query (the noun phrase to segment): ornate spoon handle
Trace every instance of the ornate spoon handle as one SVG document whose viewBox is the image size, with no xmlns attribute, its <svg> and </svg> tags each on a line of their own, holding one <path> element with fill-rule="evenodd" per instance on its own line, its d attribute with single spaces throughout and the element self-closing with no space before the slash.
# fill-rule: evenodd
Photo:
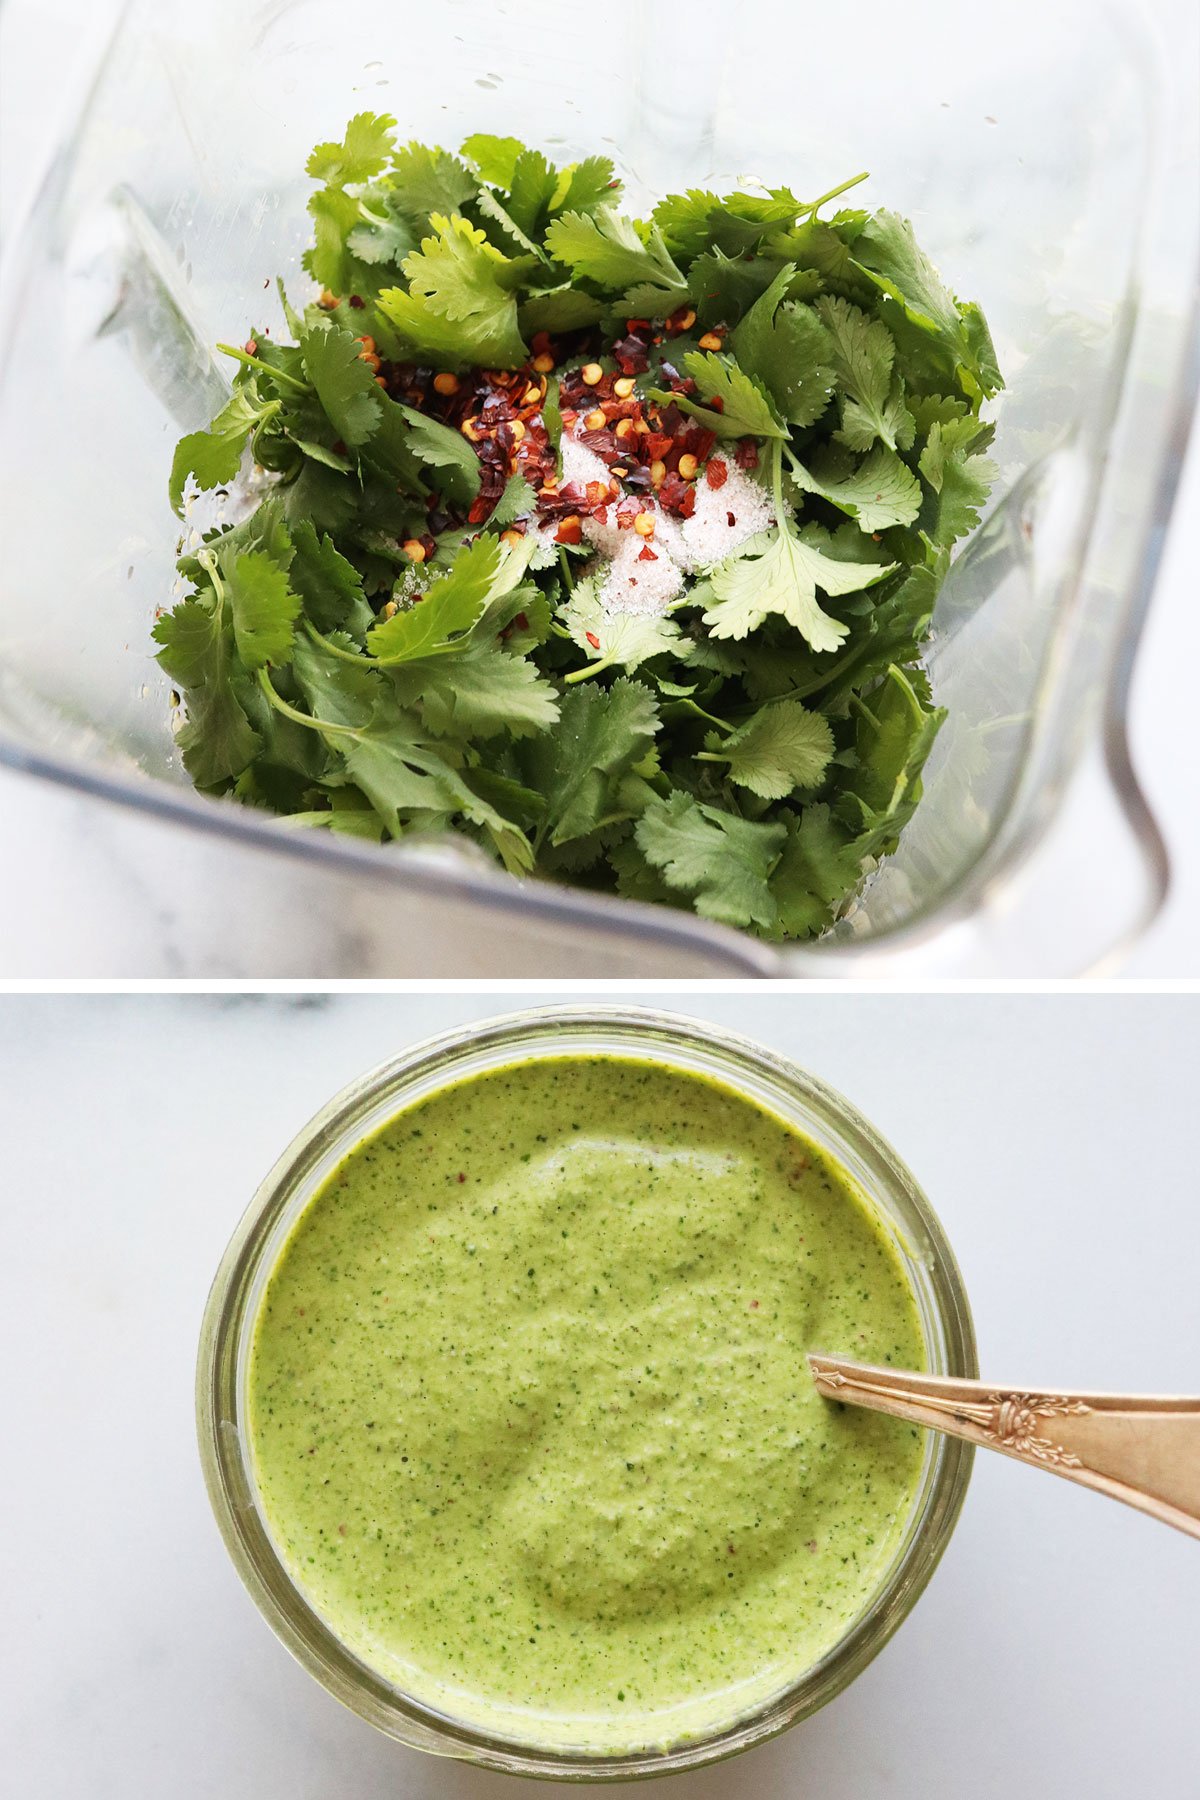
<svg viewBox="0 0 1200 1800">
<path fill-rule="evenodd" d="M 824 1397 L 890 1414 L 956 1436 L 1099 1490 L 1195 1537 L 1200 1537 L 1200 1398 L 1011 1390 L 976 1381 L 951 1379 L 858 1363 L 841 1357 L 812 1354 L 808 1359 L 817 1389 Z"/>
</svg>

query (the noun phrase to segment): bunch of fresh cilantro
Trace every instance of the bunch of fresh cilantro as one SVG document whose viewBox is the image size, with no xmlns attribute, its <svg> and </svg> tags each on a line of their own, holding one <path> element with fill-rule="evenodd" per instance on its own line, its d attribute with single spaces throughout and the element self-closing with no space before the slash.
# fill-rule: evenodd
<svg viewBox="0 0 1200 1800">
<path fill-rule="evenodd" d="M 393 120 L 363 114 L 309 159 L 315 240 L 304 261 L 324 295 L 298 315 L 285 301 L 291 344 L 255 331 L 237 358 L 231 397 L 208 429 L 182 439 L 172 468 L 171 497 L 235 484 L 262 497 L 242 523 L 210 529 L 178 564 L 192 591 L 155 626 L 160 662 L 185 699 L 181 754 L 196 786 L 314 825 L 377 840 L 448 829 L 482 843 L 510 869 L 681 907 L 780 940 L 828 927 L 875 859 L 891 850 L 920 797 L 920 773 L 941 720 L 918 662 L 952 544 L 976 525 L 990 479 L 981 406 L 1002 384 L 983 314 L 951 296 L 901 216 L 885 211 L 820 211 L 844 189 L 807 204 L 786 190 L 668 195 L 643 222 L 622 216 L 611 162 L 596 156 L 561 170 L 514 139 L 474 136 L 460 154 L 392 141 Z M 482 526 L 465 522 L 480 489 L 481 461 L 468 434 L 397 398 L 388 372 L 510 370 L 532 366 L 531 340 L 552 341 L 559 371 L 605 354 L 631 317 L 655 322 L 675 315 L 691 327 L 651 353 L 672 363 L 669 398 L 715 433 L 719 455 L 749 444 L 777 522 L 696 579 L 665 617 L 604 612 L 583 572 L 588 545 L 540 558 L 536 494 L 515 474 Z M 541 416 L 554 442 L 563 427 L 551 379 Z M 642 391 L 664 380 L 653 360 Z M 715 329 L 721 351 L 698 347 Z"/>
</svg>

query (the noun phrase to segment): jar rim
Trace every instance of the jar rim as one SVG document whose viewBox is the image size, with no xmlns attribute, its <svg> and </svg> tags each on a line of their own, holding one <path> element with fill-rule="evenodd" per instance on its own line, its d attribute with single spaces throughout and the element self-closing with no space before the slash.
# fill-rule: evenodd
<svg viewBox="0 0 1200 1800">
<path fill-rule="evenodd" d="M 812 1136 L 836 1156 L 890 1235 L 916 1293 L 931 1370 L 970 1379 L 978 1374 L 973 1326 L 961 1274 L 936 1214 L 912 1175 L 887 1142 L 845 1097 L 790 1059 L 710 1021 L 649 1007 L 597 1003 L 542 1006 L 469 1023 L 423 1040 L 371 1069 L 336 1093 L 292 1139 L 257 1190 L 232 1236 L 211 1287 L 200 1335 L 196 1382 L 197 1427 L 205 1483 L 227 1549 L 255 1604 L 292 1655 L 343 1704 L 401 1743 L 507 1772 L 567 1780 L 624 1780 L 698 1767 L 759 1743 L 812 1713 L 854 1679 L 896 1630 L 931 1578 L 961 1509 L 972 1463 L 971 1445 L 932 1433 L 902 1541 L 868 1603 L 820 1659 L 746 1715 L 664 1748 L 616 1752 L 556 1747 L 490 1733 L 406 1694 L 347 1647 L 314 1608 L 276 1549 L 257 1501 L 244 1416 L 244 1377 L 249 1341 L 263 1287 L 295 1222 L 340 1157 L 396 1113 L 476 1072 L 536 1057 L 565 1053 L 650 1054 L 672 1066 L 711 1077 Z"/>
</svg>

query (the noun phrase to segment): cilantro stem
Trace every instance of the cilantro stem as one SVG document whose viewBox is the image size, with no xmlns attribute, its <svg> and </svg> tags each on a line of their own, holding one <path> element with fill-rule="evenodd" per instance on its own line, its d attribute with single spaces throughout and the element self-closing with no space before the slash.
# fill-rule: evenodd
<svg viewBox="0 0 1200 1800">
<path fill-rule="evenodd" d="M 266 375 L 278 382 L 291 387 L 299 392 L 306 394 L 310 392 L 308 384 L 266 363 L 238 348 L 222 343 L 217 343 L 216 347 L 218 351 L 257 371 Z"/>
<path fill-rule="evenodd" d="M 827 192 L 818 199 L 806 206 L 803 210 L 810 215 L 814 215 L 820 207 L 835 198 L 869 178 L 869 171 L 863 171 L 853 176 Z"/>
<path fill-rule="evenodd" d="M 576 684 L 612 667 L 620 660 L 610 656 L 602 658 L 590 663 L 585 667 L 564 676 L 564 683 L 570 685 Z"/>
<path fill-rule="evenodd" d="M 265 697 L 273 708 L 283 716 L 305 727 L 329 734 L 356 737 L 360 734 L 352 727 L 331 723 L 303 713 L 286 702 L 275 690 L 265 666 L 258 669 L 258 680 Z"/>
<path fill-rule="evenodd" d="M 879 721 L 857 694 L 852 692 L 847 696 L 849 706 L 860 715 L 877 733 L 881 729 Z"/>
<path fill-rule="evenodd" d="M 707 712 L 689 697 L 680 697 L 671 703 L 679 705 L 727 734 L 732 733 L 735 727 Z"/>
<path fill-rule="evenodd" d="M 574 592 L 575 583 L 566 550 L 563 546 L 559 546 L 558 553 L 560 568 L 569 594 Z"/>
<path fill-rule="evenodd" d="M 206 546 L 198 550 L 197 559 L 205 569 L 209 576 L 213 586 L 219 614 L 223 606 L 224 596 L 224 585 L 218 570 L 216 558 L 212 550 Z"/>
<path fill-rule="evenodd" d="M 313 642 L 330 655 L 350 663 L 361 670 L 375 665 L 368 652 L 359 653 L 348 651 L 331 641 L 319 632 L 310 622 L 306 620 L 304 629 Z"/>
</svg>

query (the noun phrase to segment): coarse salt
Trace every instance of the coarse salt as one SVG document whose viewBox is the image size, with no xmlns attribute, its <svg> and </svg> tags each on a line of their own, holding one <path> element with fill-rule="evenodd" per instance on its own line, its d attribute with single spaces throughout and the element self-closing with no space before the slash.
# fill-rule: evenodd
<svg viewBox="0 0 1200 1800">
<path fill-rule="evenodd" d="M 658 614 L 665 613 L 685 587 L 684 577 L 712 567 L 749 538 L 774 523 L 769 498 L 760 485 L 732 464 L 721 488 L 713 490 L 702 477 L 695 483 L 696 509 L 689 519 L 681 519 L 662 508 L 655 497 L 638 493 L 639 506 L 654 519 L 654 534 L 648 539 L 617 525 L 617 500 L 611 502 L 601 519 L 581 514 L 582 535 L 598 554 L 587 570 L 598 578 L 597 593 L 607 612 Z M 589 482 L 609 483 L 611 473 L 600 457 L 565 431 L 562 440 L 562 479 L 584 491 Z M 543 544 L 553 543 L 556 527 L 552 522 L 539 531 Z M 656 560 L 642 559 L 640 553 L 648 542 Z"/>
</svg>

